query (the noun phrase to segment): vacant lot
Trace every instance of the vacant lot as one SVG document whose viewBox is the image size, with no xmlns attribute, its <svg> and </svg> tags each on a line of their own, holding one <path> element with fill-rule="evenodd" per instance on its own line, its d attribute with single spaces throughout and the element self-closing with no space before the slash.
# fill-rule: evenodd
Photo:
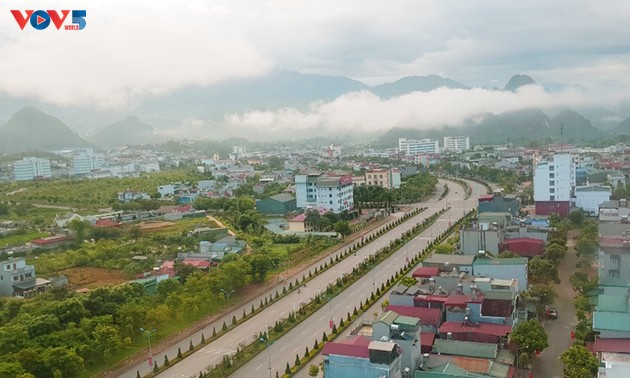
<svg viewBox="0 0 630 378">
<path fill-rule="evenodd" d="M 85 267 L 79 267 L 66 270 L 60 273 L 67 276 L 71 286 L 78 289 L 86 287 L 92 289 L 102 286 L 119 284 L 128 281 L 123 275 L 121 271 L 103 268 Z"/>
</svg>

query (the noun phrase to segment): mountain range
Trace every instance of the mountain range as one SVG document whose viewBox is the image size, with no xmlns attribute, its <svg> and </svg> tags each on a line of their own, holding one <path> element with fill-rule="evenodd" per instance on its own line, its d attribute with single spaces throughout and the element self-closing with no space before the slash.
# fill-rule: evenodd
<svg viewBox="0 0 630 378">
<path fill-rule="evenodd" d="M 8 113 L 8 109 L 25 101 L 0 95 L 0 118 L 9 119 L 0 129 L 0 152 L 11 152 L 32 149 L 48 150 L 73 146 L 96 146 L 110 148 L 122 144 L 144 144 L 165 141 L 164 131 L 186 119 L 212 120 L 220 131 L 231 132 L 222 122 L 226 114 L 258 110 L 276 110 L 288 107 L 303 111 L 314 103 L 332 101 L 349 92 L 370 91 L 384 100 L 417 91 L 428 92 L 441 87 L 466 90 L 470 88 L 462 83 L 434 75 L 406 77 L 391 83 L 369 86 L 350 78 L 306 74 L 276 69 L 266 76 L 245 80 L 236 80 L 209 87 L 191 87 L 181 88 L 164 96 L 148 99 L 132 111 L 133 117 L 121 112 L 81 108 L 57 107 L 32 101 L 36 105 L 26 107 L 14 114 Z M 626 119 L 621 123 L 610 120 L 625 118 L 610 110 L 601 108 L 558 109 L 548 114 L 536 108 L 495 114 L 481 114 L 465 121 L 462 127 L 442 125 L 429 130 L 395 128 L 382 135 L 377 142 L 390 146 L 397 145 L 397 136 L 412 138 L 440 137 L 447 135 L 470 135 L 472 144 L 519 143 L 546 140 L 573 142 L 605 139 L 620 133 L 630 134 L 630 120 Z M 536 83 L 528 75 L 514 75 L 501 91 L 514 91 L 523 86 Z M 607 124 L 603 128 L 600 119 L 608 119 Z M 77 130 L 86 138 L 78 137 Z"/>
</svg>

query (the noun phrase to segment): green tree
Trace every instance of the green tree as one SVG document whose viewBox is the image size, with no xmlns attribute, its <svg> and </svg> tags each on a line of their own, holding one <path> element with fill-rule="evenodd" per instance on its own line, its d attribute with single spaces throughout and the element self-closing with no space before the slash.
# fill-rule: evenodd
<svg viewBox="0 0 630 378">
<path fill-rule="evenodd" d="M 83 367 L 84 362 L 83 358 L 79 357 L 74 350 L 63 347 L 56 347 L 54 348 L 49 348 L 44 351 L 41 358 L 49 372 L 53 372 L 58 369 L 61 372 L 63 377 L 78 377 L 83 370 L 84 366 Z"/>
<path fill-rule="evenodd" d="M 86 221 L 83 221 L 78 219 L 74 219 L 68 224 L 68 228 L 73 232 L 76 242 L 78 243 L 82 242 L 85 238 L 88 232 L 92 227 L 90 223 Z"/>
<path fill-rule="evenodd" d="M 352 231 L 347 221 L 340 221 L 335 223 L 334 228 L 337 233 L 341 234 L 344 238 L 352 233 Z"/>
<path fill-rule="evenodd" d="M 548 345 L 547 335 L 541 323 L 533 319 L 530 319 L 517 325 L 513 330 L 511 336 L 512 341 L 518 344 L 519 349 L 527 353 L 530 358 L 533 357 L 535 352 L 544 350 Z"/>
<path fill-rule="evenodd" d="M 319 373 L 319 367 L 316 365 L 312 364 L 309 366 L 309 370 L 308 373 L 310 377 L 317 377 L 317 376 Z"/>
<path fill-rule="evenodd" d="M 584 345 L 574 344 L 561 355 L 561 360 L 564 365 L 564 376 L 567 378 L 579 378 L 594 377 L 598 374 L 599 365 L 596 356 L 591 353 Z"/>
<path fill-rule="evenodd" d="M 441 244 L 434 247 L 434 253 L 439 254 L 452 254 L 453 252 L 453 246 L 449 244 Z"/>
<path fill-rule="evenodd" d="M 408 287 L 415 286 L 417 283 L 418 282 L 416 278 L 410 276 L 406 276 L 401 279 L 400 283 Z"/>
<path fill-rule="evenodd" d="M 573 225 L 577 226 L 581 226 L 585 219 L 585 215 L 583 210 L 582 209 L 578 209 L 573 211 L 569 214 L 569 220 Z"/>
<path fill-rule="evenodd" d="M 538 285 L 533 285 L 527 290 L 527 295 L 538 300 L 538 304 L 541 308 L 547 305 L 552 304 L 554 300 L 557 296 L 554 287 L 548 284 L 536 284 Z"/>
<path fill-rule="evenodd" d="M 530 281 L 536 283 L 547 283 L 551 281 L 557 282 L 559 280 L 558 275 L 558 271 L 556 266 L 551 260 L 547 260 L 536 256 L 529 261 L 528 268 L 528 276 Z"/>
<path fill-rule="evenodd" d="M 587 273 L 579 271 L 575 273 L 570 277 L 570 281 L 573 289 L 583 295 L 598 287 L 598 280 L 590 278 Z"/>
<path fill-rule="evenodd" d="M 103 356 L 108 357 L 118 350 L 120 346 L 120 342 L 118 332 L 114 326 L 108 325 L 98 324 L 92 334 L 98 350 L 102 352 Z"/>
<path fill-rule="evenodd" d="M 25 373 L 25 370 L 19 362 L 0 362 L 0 378 L 13 378 Z"/>
<path fill-rule="evenodd" d="M 554 243 L 550 244 L 548 244 L 544 252 L 544 257 L 552 261 L 557 265 L 559 261 L 560 260 L 565 256 L 566 252 L 566 246 L 561 245 Z"/>
</svg>

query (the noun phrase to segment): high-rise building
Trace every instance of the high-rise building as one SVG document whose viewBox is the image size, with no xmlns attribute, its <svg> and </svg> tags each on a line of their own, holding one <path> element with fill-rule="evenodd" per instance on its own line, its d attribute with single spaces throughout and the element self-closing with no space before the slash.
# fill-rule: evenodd
<svg viewBox="0 0 630 378">
<path fill-rule="evenodd" d="M 455 151 L 465 151 L 470 149 L 470 141 L 469 137 L 461 136 L 448 136 L 444 138 L 444 150 Z"/>
<path fill-rule="evenodd" d="M 566 218 L 569 214 L 571 201 L 576 183 L 576 171 L 574 161 L 572 155 L 568 154 L 556 154 L 549 159 L 535 164 L 533 180 L 534 184 L 534 198 L 537 215 L 548 215 L 554 213 Z"/>
<path fill-rule="evenodd" d="M 319 208 L 326 209 L 334 213 L 339 213 L 353 208 L 353 185 L 351 176 L 335 176 L 319 174 L 309 174 L 305 175 L 295 175 L 296 197 L 296 204 L 298 208 L 314 207 Z"/>
<path fill-rule="evenodd" d="M 407 155 L 414 155 L 430 153 L 439 153 L 439 141 L 436 139 L 427 139 L 415 140 L 403 138 L 399 138 L 399 150 Z"/>
<path fill-rule="evenodd" d="M 100 169 L 104 164 L 104 158 L 102 154 L 94 153 L 92 149 L 86 149 L 83 151 L 78 153 L 73 156 L 73 174 L 77 175 L 86 174 L 90 173 L 91 171 Z"/>
<path fill-rule="evenodd" d="M 13 165 L 14 180 L 19 181 L 31 180 L 35 178 L 52 178 L 50 160 L 33 157 L 26 157 L 19 161 L 15 161 Z"/>
</svg>

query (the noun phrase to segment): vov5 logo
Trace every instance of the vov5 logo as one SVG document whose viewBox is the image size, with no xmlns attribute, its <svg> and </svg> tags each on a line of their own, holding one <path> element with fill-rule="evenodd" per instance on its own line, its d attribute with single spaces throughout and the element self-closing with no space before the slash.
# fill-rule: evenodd
<svg viewBox="0 0 630 378">
<path fill-rule="evenodd" d="M 82 30 L 86 25 L 86 10 L 62 10 L 58 11 L 54 10 L 25 10 L 23 14 L 21 10 L 10 10 L 19 26 L 23 30 L 28 22 L 35 30 L 44 30 L 49 27 L 52 22 L 58 30 L 63 26 L 65 30 Z M 64 24 L 64 23 L 71 11 L 72 12 L 71 23 Z"/>
</svg>

